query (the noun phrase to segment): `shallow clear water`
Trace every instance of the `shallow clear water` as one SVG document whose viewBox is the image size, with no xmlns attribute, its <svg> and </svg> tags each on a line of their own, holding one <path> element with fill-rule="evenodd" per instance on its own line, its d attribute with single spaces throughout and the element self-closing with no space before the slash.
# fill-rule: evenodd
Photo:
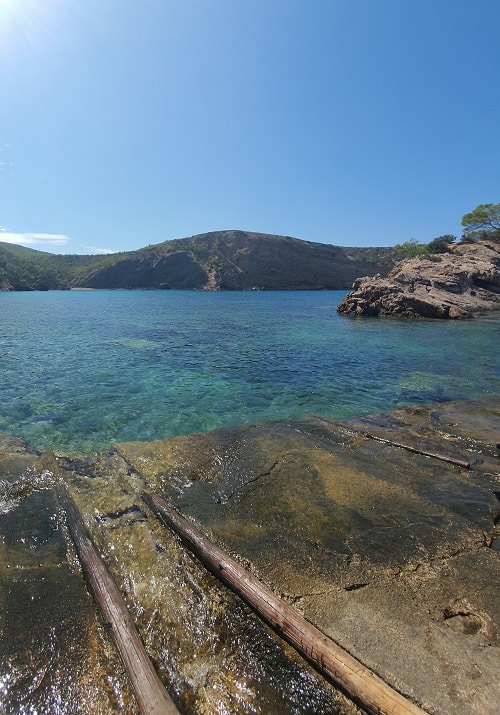
<svg viewBox="0 0 500 715">
<path fill-rule="evenodd" d="M 340 419 L 393 409 L 401 405 L 467 398 L 486 392 L 500 392 L 499 342 L 500 318 L 495 316 L 473 321 L 455 322 L 355 319 L 337 315 L 336 308 L 345 291 L 293 292 L 76 291 L 37 293 L 0 293 L 0 371 L 2 403 L 0 429 L 27 439 L 36 445 L 60 450 L 92 451 L 118 441 L 149 440 L 248 422 L 302 417 L 312 413 Z"/>
</svg>

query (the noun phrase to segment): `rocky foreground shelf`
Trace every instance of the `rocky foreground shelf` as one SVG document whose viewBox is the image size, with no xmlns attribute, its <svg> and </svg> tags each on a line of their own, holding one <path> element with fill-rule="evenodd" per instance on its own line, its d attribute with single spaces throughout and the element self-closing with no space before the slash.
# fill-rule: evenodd
<svg viewBox="0 0 500 715">
<path fill-rule="evenodd" d="M 157 672 L 182 713 L 356 713 L 358 708 L 318 675 L 247 608 L 187 553 L 177 538 L 159 524 L 141 497 L 144 484 L 163 496 L 202 531 L 302 615 L 408 699 L 434 715 L 495 714 L 500 697 L 499 666 L 500 563 L 498 550 L 500 396 L 490 395 L 474 401 L 405 409 L 343 425 L 316 417 L 302 421 L 252 425 L 150 443 L 122 443 L 105 452 L 88 456 L 43 454 L 13 436 L 0 435 L 0 690 L 4 712 L 105 713 L 137 713 L 133 693 L 109 635 L 86 586 L 52 487 L 64 480 L 126 603 Z"/>
</svg>

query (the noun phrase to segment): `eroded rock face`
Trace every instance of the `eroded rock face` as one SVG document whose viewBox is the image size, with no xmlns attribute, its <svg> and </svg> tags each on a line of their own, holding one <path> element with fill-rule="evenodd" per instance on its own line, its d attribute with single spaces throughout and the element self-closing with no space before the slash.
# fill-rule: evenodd
<svg viewBox="0 0 500 715">
<path fill-rule="evenodd" d="M 116 289 L 151 288 L 198 289 L 204 286 L 208 280 L 206 272 L 193 259 L 186 251 L 178 251 L 165 255 L 161 255 L 153 259 L 143 256 L 139 250 L 137 252 L 111 266 L 95 269 L 86 276 L 83 285 L 88 288 L 101 289 L 111 288 Z"/>
<path fill-rule="evenodd" d="M 354 282 L 352 292 L 347 295 L 338 307 L 340 313 L 363 316 L 385 316 L 398 315 L 408 317 L 441 318 L 453 319 L 473 317 L 486 311 L 500 309 L 500 257 L 498 244 L 491 242 L 461 244 L 453 247 L 453 253 L 437 255 L 431 258 L 413 258 L 400 263 L 384 278 L 380 276 L 360 278 Z"/>
</svg>

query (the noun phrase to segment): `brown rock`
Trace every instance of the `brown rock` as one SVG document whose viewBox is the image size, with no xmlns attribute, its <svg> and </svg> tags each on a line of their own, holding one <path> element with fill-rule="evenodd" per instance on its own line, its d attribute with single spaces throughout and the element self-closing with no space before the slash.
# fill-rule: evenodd
<svg viewBox="0 0 500 715">
<path fill-rule="evenodd" d="M 451 253 L 436 255 L 425 258 L 419 257 L 402 261 L 384 278 L 380 276 L 360 278 L 354 282 L 352 292 L 347 295 L 338 307 L 340 313 L 363 316 L 392 316 L 457 319 L 474 317 L 486 311 L 500 309 L 500 260 L 498 243 L 486 242 L 456 245 Z"/>
</svg>

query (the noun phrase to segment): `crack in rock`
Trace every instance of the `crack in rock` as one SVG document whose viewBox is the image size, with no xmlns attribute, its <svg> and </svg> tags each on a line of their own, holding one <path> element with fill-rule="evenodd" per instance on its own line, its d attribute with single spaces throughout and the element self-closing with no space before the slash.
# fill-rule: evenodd
<svg viewBox="0 0 500 715">
<path fill-rule="evenodd" d="M 216 503 L 221 503 L 225 504 L 232 499 L 247 486 L 255 483 L 266 477 L 269 477 L 281 461 L 277 459 L 273 464 L 268 471 L 260 473 L 237 486 L 233 491 L 228 494 L 224 494 L 220 492 L 217 494 Z M 248 490 L 245 494 L 241 494 L 241 499 L 251 494 L 253 490 Z"/>
<path fill-rule="evenodd" d="M 134 523 L 146 521 L 146 516 L 139 506 L 134 504 L 124 509 L 97 516 L 96 521 L 100 524 L 105 526 L 110 529 L 115 529 L 134 524 Z"/>
</svg>

